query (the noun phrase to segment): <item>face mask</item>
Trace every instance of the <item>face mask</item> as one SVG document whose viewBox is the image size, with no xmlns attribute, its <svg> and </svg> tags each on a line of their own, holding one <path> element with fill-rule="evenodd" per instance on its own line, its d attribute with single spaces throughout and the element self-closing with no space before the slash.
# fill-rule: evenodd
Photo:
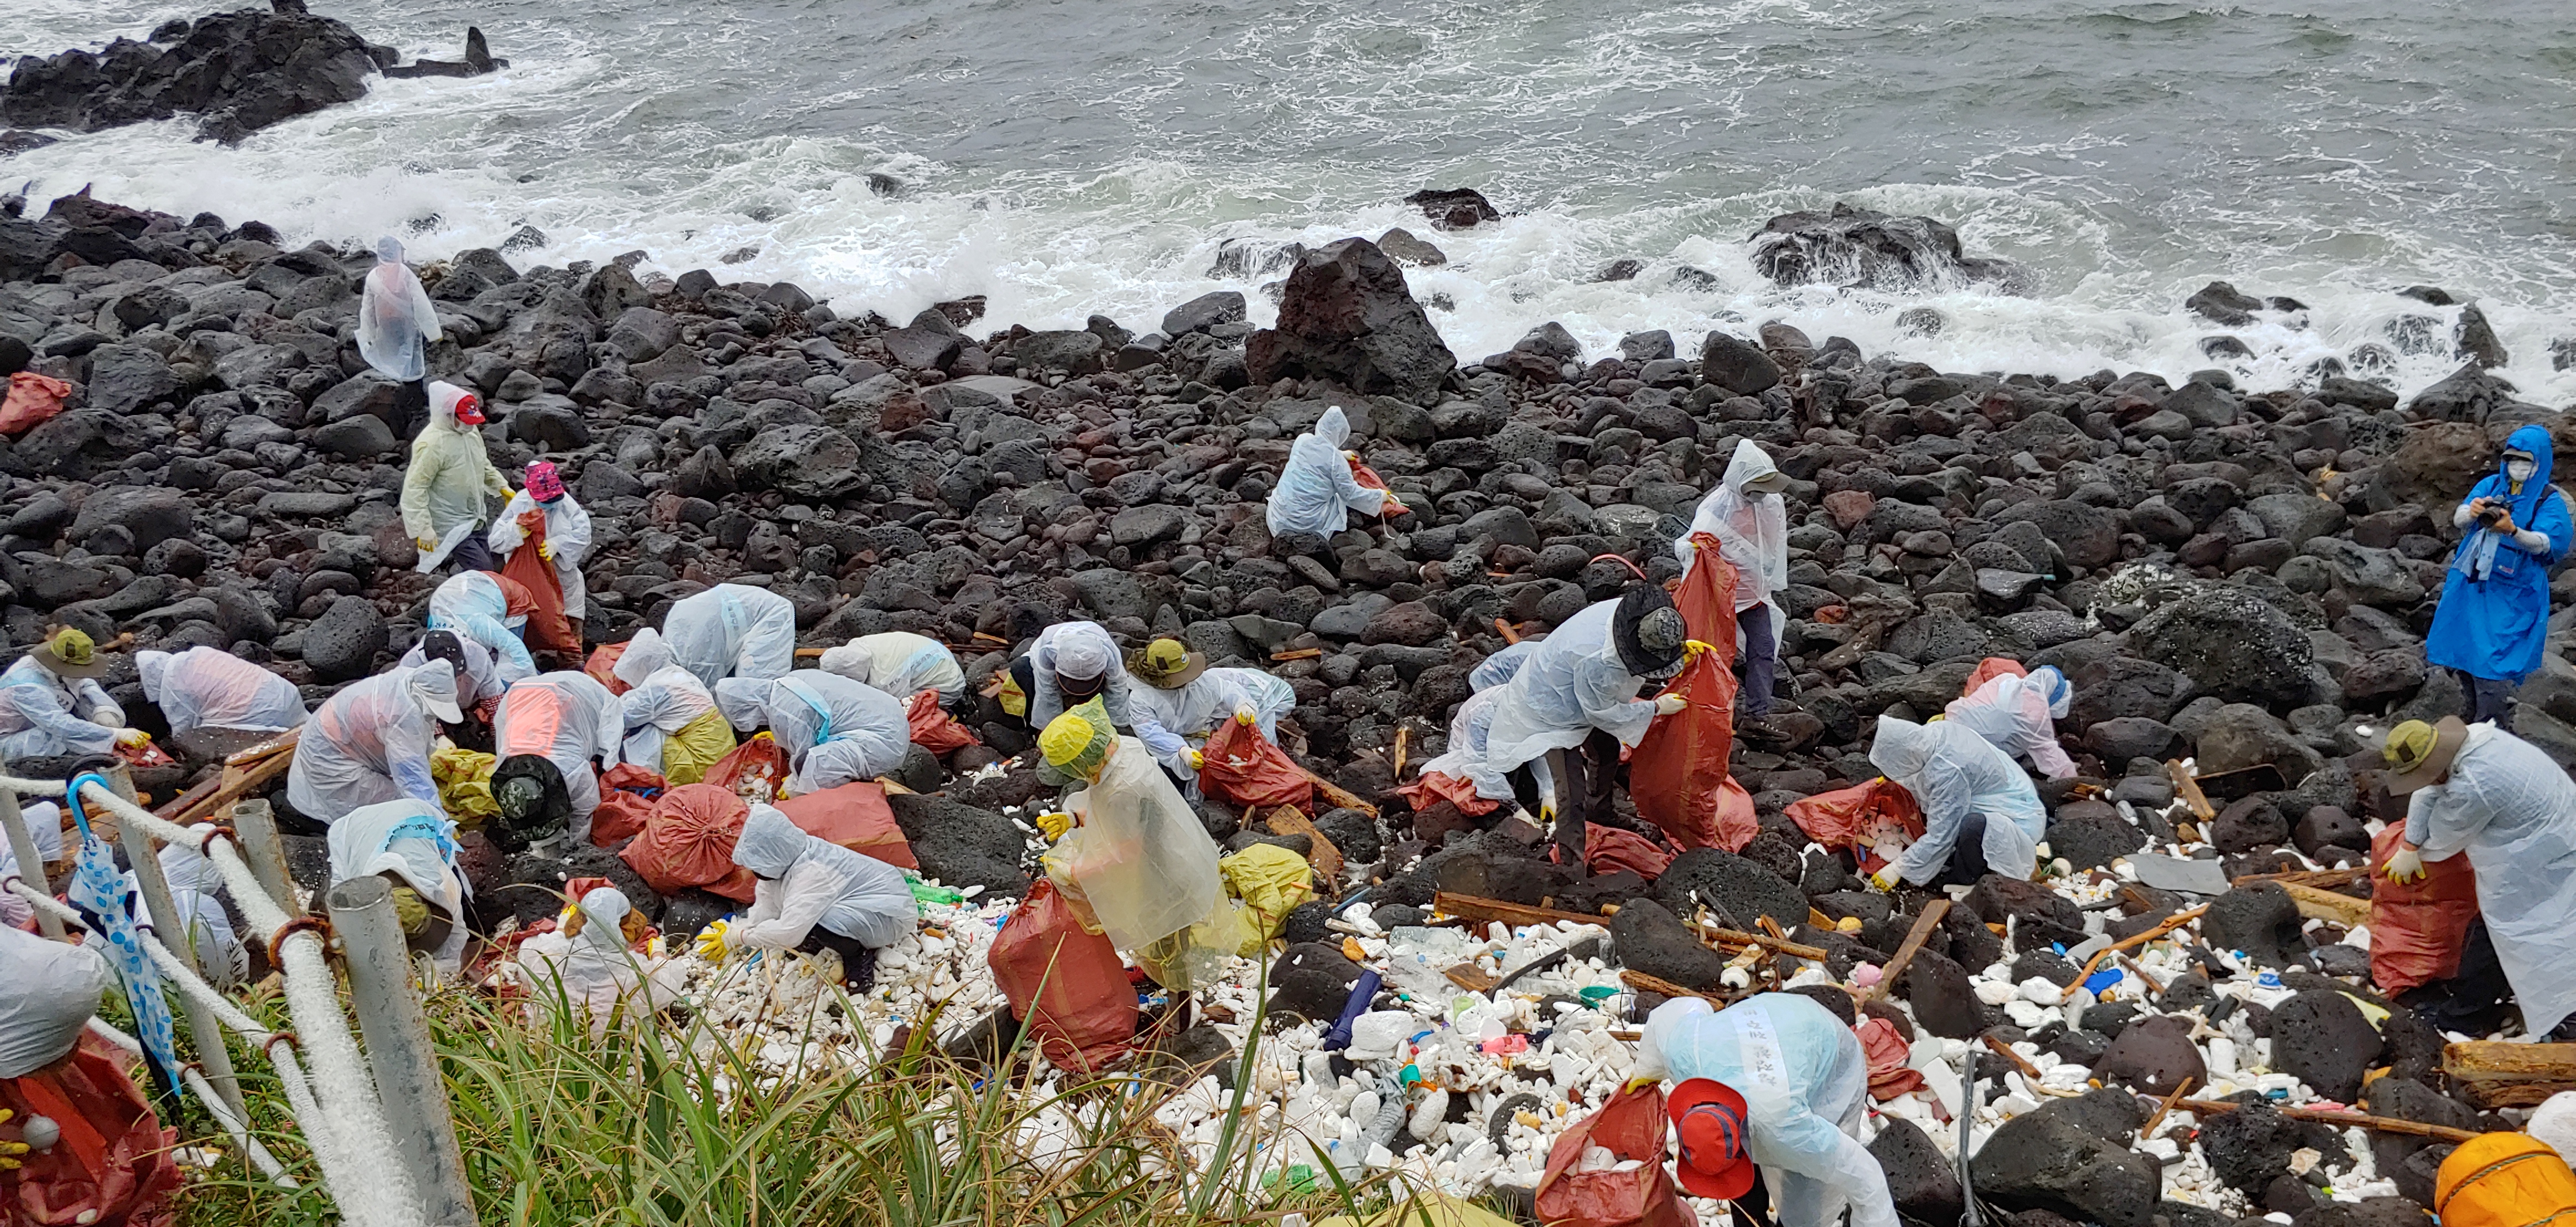
<svg viewBox="0 0 2576 1227">
<path fill-rule="evenodd" d="M 2505 468 L 2507 476 L 2517 484 L 2529 479 L 2536 470 L 2536 462 L 2530 460 L 2514 459 L 2506 461 Z"/>
</svg>

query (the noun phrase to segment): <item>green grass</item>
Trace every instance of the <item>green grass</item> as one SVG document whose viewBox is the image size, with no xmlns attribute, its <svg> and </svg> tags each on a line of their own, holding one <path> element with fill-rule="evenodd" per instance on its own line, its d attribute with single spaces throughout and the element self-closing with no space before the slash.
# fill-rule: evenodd
<svg viewBox="0 0 2576 1227">
<path fill-rule="evenodd" d="M 558 1224 L 930 1227 L 969 1224 L 1192 1227 L 1275 1222 L 1283 1211 L 1335 1214 L 1386 1202 L 1383 1182 L 1298 1193 L 1255 1184 L 1252 1149 L 1230 1124 L 1210 1174 L 1189 1173 L 1150 1118 L 1170 1088 L 1129 1075 L 1061 1080 L 1050 1093 L 1024 1076 L 1034 1051 L 1015 1051 L 990 1075 L 958 1066 L 918 1039 L 865 1075 L 779 1079 L 726 1046 L 712 1027 L 650 1018 L 597 1041 L 559 1009 L 532 1023 L 522 1007 L 451 989 L 432 995 L 427 1008 L 481 1222 L 488 1224 Z M 251 1179 L 231 1153 L 181 1194 L 182 1221 L 195 1227 L 325 1223 L 337 1219 L 264 1060 L 236 1052 L 261 1139 L 307 1188 L 291 1193 Z M 1032 1155 L 1030 1127 L 1045 1119 L 1072 1142 L 1053 1155 Z M 213 1124 L 192 1110 L 182 1136 L 218 1138 Z M 1237 1070 L 1236 1086 L 1247 1086 L 1259 1027 Z M 283 1015 L 271 998 L 250 1003 L 254 1014 Z"/>
</svg>

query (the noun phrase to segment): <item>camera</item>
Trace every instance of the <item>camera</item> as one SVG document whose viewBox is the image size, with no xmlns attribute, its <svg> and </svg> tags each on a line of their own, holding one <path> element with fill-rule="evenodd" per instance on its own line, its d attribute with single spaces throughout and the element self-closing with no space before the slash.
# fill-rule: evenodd
<svg viewBox="0 0 2576 1227">
<path fill-rule="evenodd" d="M 2483 525 L 2491 526 L 2501 521 L 2506 514 L 2503 508 L 2492 506 L 2486 506 L 2476 513 L 2476 519 Z"/>
</svg>

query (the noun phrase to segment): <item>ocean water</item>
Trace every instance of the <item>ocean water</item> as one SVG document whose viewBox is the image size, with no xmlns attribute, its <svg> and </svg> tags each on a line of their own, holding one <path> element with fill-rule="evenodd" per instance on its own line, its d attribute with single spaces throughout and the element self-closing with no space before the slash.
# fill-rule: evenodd
<svg viewBox="0 0 2576 1227">
<path fill-rule="evenodd" d="M 1444 248 L 1450 264 L 1408 274 L 1453 348 L 1470 362 L 1555 319 L 1598 354 L 1632 328 L 1670 328 L 1687 348 L 1704 329 L 1780 320 L 1949 368 L 2079 375 L 2106 367 L 2168 375 L 2227 364 L 2247 387 L 2286 387 L 2315 361 L 2456 317 L 2392 292 L 2422 282 L 2478 303 L 2512 353 L 2504 375 L 2543 404 L 2576 403 L 2576 373 L 2552 370 L 2550 342 L 2576 335 L 2576 11 L 2563 0 L 2269 0 L 2223 5 L 2036 0 L 1293 0 L 1262 6 L 1187 0 L 751 0 L 699 7 L 625 0 L 480 6 L 449 0 L 314 0 L 321 10 L 410 55 L 455 58 L 470 21 L 514 67 L 482 79 L 378 81 L 367 100 L 275 127 L 232 149 L 191 142 L 189 120 L 89 134 L 0 163 L 0 177 L 170 210 L 262 219 L 302 239 L 406 234 L 416 259 L 492 243 L 530 223 L 549 238 L 519 263 L 601 259 L 639 248 L 672 273 L 754 249 L 733 275 L 794 280 L 840 309 L 904 317 L 937 299 L 986 294 L 992 322 L 1074 327 L 1095 311 L 1142 331 L 1187 297 L 1262 281 L 1215 276 L 1216 247 L 1231 238 L 1317 243 L 1403 224 Z M 1950 220 L 1972 250 L 2021 262 L 2029 293 L 1778 291 L 1750 269 L 1745 239 L 1771 214 L 1839 201 Z M 9 55 L 97 45 L 202 10 L 166 0 L 17 0 L 0 40 Z M 2213 363 L 2180 300 L 2213 278 L 2310 307 L 2236 332 L 2256 358 Z M 1420 187 L 1478 187 L 1513 216 L 1470 232 L 1436 233 L 1400 197 Z M 2391 372 L 2411 392 L 2457 366 L 2440 344 Z M 1950 324 L 1936 339 L 1900 337 L 1894 318 L 1911 305 L 1937 306 Z M 1595 279 L 1620 258 L 1646 263 L 1633 281 Z"/>
</svg>

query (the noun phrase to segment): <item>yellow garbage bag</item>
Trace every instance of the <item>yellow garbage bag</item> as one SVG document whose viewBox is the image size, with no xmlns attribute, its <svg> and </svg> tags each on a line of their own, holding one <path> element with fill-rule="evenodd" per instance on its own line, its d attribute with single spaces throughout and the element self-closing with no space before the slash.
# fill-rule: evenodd
<svg viewBox="0 0 2576 1227">
<path fill-rule="evenodd" d="M 494 755 L 456 748 L 433 751 L 430 764 L 433 781 L 438 790 L 442 807 L 462 827 L 472 830 L 499 813 L 488 784 L 498 761 Z"/>
<path fill-rule="evenodd" d="M 1235 951 L 1242 957 L 1260 958 L 1270 942 L 1279 936 L 1289 911 L 1314 898 L 1313 871 L 1308 861 L 1290 850 L 1271 844 L 1256 844 L 1219 860 L 1220 876 L 1229 894 L 1242 901 L 1241 919 L 1245 932 Z"/>
<path fill-rule="evenodd" d="M 674 787 L 702 782 L 707 771 L 738 746 L 734 731 L 719 709 L 711 709 L 684 725 L 664 741 L 662 752 L 662 774 L 669 785 Z"/>
</svg>

